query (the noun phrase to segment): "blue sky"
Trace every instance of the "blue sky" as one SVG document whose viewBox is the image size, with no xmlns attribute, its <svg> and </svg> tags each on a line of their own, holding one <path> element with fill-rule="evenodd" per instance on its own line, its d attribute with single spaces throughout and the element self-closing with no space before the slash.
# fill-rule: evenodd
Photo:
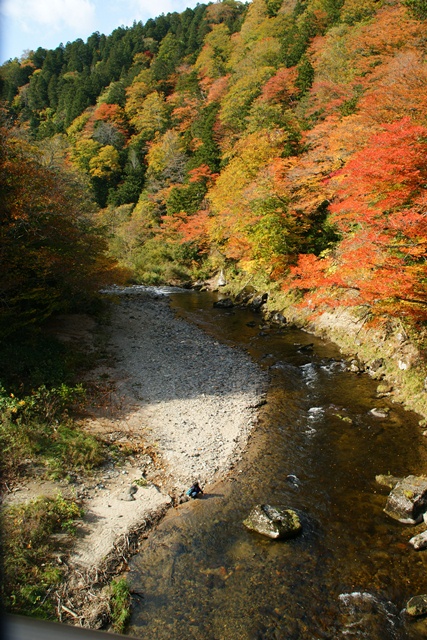
<svg viewBox="0 0 427 640">
<path fill-rule="evenodd" d="M 1 34 L 0 55 L 0 64 L 11 58 L 20 58 L 25 50 L 34 50 L 40 46 L 49 49 L 55 48 L 61 43 L 65 44 L 78 38 L 86 40 L 92 33 L 98 31 L 108 36 L 117 26 L 131 26 L 134 20 L 145 22 L 150 18 L 175 11 L 180 12 L 189 7 L 195 7 L 198 1 L 203 4 L 203 0 L 0 0 L 0 30 Z"/>
</svg>

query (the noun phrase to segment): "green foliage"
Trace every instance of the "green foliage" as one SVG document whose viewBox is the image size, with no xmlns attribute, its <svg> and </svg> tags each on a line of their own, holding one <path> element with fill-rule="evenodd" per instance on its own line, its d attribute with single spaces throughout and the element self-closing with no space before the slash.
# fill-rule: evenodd
<svg viewBox="0 0 427 640">
<path fill-rule="evenodd" d="M 129 588 L 126 579 L 122 578 L 117 580 L 113 580 L 110 584 L 110 590 L 111 594 L 110 599 L 112 630 L 117 633 L 124 633 L 130 618 L 130 611 L 131 601 Z"/>
<path fill-rule="evenodd" d="M 260 94 L 261 86 L 274 74 L 275 70 L 273 67 L 265 67 L 257 68 L 255 67 L 242 77 L 238 78 L 232 86 L 223 100 L 219 116 L 221 121 L 227 126 L 237 131 L 243 131 L 246 126 L 246 117 L 255 98 Z"/>
<path fill-rule="evenodd" d="M 84 396 L 84 390 L 81 384 L 74 387 L 70 387 L 63 383 L 59 387 L 48 389 L 44 384 L 35 390 L 28 396 L 26 396 L 21 399 L 16 398 L 14 394 L 7 394 L 5 389 L 0 386 L 0 413 L 8 417 L 19 418 L 25 421 L 34 418 L 41 420 L 49 424 L 63 416 L 66 408 Z"/>
<path fill-rule="evenodd" d="M 411 14 L 416 18 L 420 20 L 427 20 L 427 0 L 405 0 L 404 4 L 407 6 Z"/>
<path fill-rule="evenodd" d="M 267 6 L 267 11 L 270 16 L 275 16 L 281 7 L 283 3 L 283 0 L 267 0 L 266 4 Z"/>
<path fill-rule="evenodd" d="M 83 514 L 75 501 L 64 499 L 60 494 L 55 498 L 40 498 L 24 505 L 12 506 L 4 509 L 2 523 L 3 572 L 1 590 L 3 604 L 7 612 L 37 617 L 54 619 L 55 601 L 50 596 L 52 589 L 61 582 L 61 572 L 52 559 L 52 552 L 55 547 L 52 542 L 51 535 L 65 532 L 72 535 L 74 531 L 73 522 Z"/>
<path fill-rule="evenodd" d="M 197 212 L 204 197 L 207 190 L 205 186 L 199 182 L 179 187 L 174 187 L 171 191 L 166 202 L 167 215 L 172 215 L 176 213 L 184 212 L 188 214 L 192 214 Z"/>
<path fill-rule="evenodd" d="M 189 246 L 178 244 L 167 243 L 160 238 L 152 238 L 145 243 L 143 247 L 136 249 L 131 257 L 131 261 L 125 264 L 132 269 L 135 281 L 151 285 L 163 284 L 164 283 L 175 284 L 191 279 L 192 273 L 193 263 L 196 257 L 195 250 Z"/>
<path fill-rule="evenodd" d="M 175 71 L 176 67 L 182 56 L 182 45 L 180 41 L 173 33 L 169 32 L 162 40 L 158 53 L 152 65 L 152 69 L 155 80 L 167 80 L 170 75 Z"/>
<path fill-rule="evenodd" d="M 44 465 L 49 476 L 55 478 L 64 477 L 70 470 L 81 469 L 90 469 L 98 465 L 103 460 L 103 450 L 99 441 L 84 432 L 68 418 L 68 409 L 84 398 L 84 391 L 81 385 L 70 387 L 63 384 L 59 387 L 49 389 L 43 385 L 30 394 L 19 397 L 0 387 L 0 442 L 3 454 L 2 463 L 4 473 L 18 472 L 24 460 Z"/>
<path fill-rule="evenodd" d="M 297 67 L 298 75 L 295 84 L 299 88 L 302 95 L 306 93 L 310 88 L 313 82 L 315 73 L 312 65 L 310 61 L 307 56 L 303 55 Z"/>
<path fill-rule="evenodd" d="M 297 1 L 292 22 L 288 26 L 284 33 L 281 44 L 282 52 L 281 57 L 287 67 L 292 67 L 298 64 L 308 47 L 310 42 L 318 32 L 318 29 L 315 15 L 308 10 L 301 15 L 299 13 L 303 4 Z"/>
<path fill-rule="evenodd" d="M 375 14 L 379 3 L 375 0 L 345 0 L 341 12 L 341 18 L 343 22 L 352 25 Z"/>
<path fill-rule="evenodd" d="M 204 164 L 208 165 L 212 172 L 218 171 L 219 167 L 221 154 L 219 146 L 214 134 L 214 127 L 217 117 L 219 109 L 219 104 L 213 103 L 201 110 L 200 117 L 195 122 L 192 128 L 193 136 L 197 138 L 201 143 L 193 154 L 186 167 L 187 172 Z"/>
</svg>

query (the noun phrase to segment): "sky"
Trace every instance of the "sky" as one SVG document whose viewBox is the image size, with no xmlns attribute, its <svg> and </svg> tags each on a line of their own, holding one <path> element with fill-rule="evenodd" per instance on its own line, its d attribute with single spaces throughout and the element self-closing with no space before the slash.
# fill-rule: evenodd
<svg viewBox="0 0 427 640">
<path fill-rule="evenodd" d="M 188 7 L 194 8 L 199 1 L 201 5 L 204 0 L 0 0 L 0 64 L 12 58 L 20 58 L 26 50 L 35 50 L 40 46 L 47 49 L 54 49 L 61 43 L 65 44 L 80 38 L 86 41 L 89 36 L 97 31 L 108 36 L 118 26 L 131 26 L 135 20 L 145 22 L 150 18 L 175 11 L 180 13 Z"/>
</svg>

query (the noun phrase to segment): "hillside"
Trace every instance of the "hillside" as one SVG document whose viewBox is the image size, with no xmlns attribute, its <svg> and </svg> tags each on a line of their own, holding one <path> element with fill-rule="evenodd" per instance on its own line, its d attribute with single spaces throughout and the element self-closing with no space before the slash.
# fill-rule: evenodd
<svg viewBox="0 0 427 640">
<path fill-rule="evenodd" d="M 0 66 L 1 132 L 0 179 L 0 444 L 2 451 L 2 492 L 12 499 L 23 478 L 38 489 L 42 478 L 72 486 L 79 477 L 107 479 L 112 492 L 127 483 L 126 463 L 134 480 L 144 458 L 161 475 L 162 460 L 171 459 L 170 494 L 177 498 L 194 472 L 206 481 L 229 464 L 232 446 L 238 454 L 247 441 L 236 432 L 258 404 L 248 395 L 252 366 L 234 353 L 227 356 L 217 342 L 188 328 L 185 341 L 166 306 L 147 311 L 128 301 L 113 312 L 99 291 L 112 284 L 173 284 L 207 286 L 224 273 L 229 306 L 249 303 L 261 292 L 260 338 L 267 336 L 273 323 L 296 325 L 338 344 L 351 372 L 368 374 L 379 381 L 374 400 L 387 397 L 420 414 L 420 427 L 427 426 L 427 0 L 224 0 L 158 18 L 48 50 L 42 48 Z M 52 535 L 73 535 L 82 516 L 81 503 L 60 495 L 12 507 L 6 521 L 6 575 L 0 596 L 15 614 L 78 617 L 58 592 L 67 566 L 52 545 Z M 84 415 L 109 413 L 103 429 L 88 430 Z M 117 518 L 123 517 L 121 501 L 129 503 L 127 525 L 139 515 L 129 499 L 117 497 Z M 243 392 L 235 404 L 229 386 L 239 372 Z M 154 410 L 127 416 L 144 398 L 150 397 Z M 98 508 L 97 484 L 90 482 L 86 496 Z M 108 346 L 105 327 L 112 318 L 112 332 L 121 329 Z M 122 381 L 135 395 L 114 395 Z M 200 393 L 206 380 L 215 404 Z M 396 458 L 403 457 L 400 437 L 395 440 Z M 129 600 L 127 591 L 121 623 L 125 625 Z M 190 429 L 188 438 L 180 422 L 185 414 Z M 111 600 L 121 583 L 112 582 L 109 588 Z M 174 395 L 181 382 L 184 387 L 178 404 Z M 101 498 L 108 514 L 110 497 Z M 92 599 L 92 582 L 85 584 Z"/>
<path fill-rule="evenodd" d="M 326 309 L 354 307 L 368 320 L 398 320 L 422 331 L 427 317 L 426 274 L 427 72 L 425 32 L 427 12 L 424 0 L 392 1 L 356 0 L 255 0 L 248 4 L 226 0 L 115 30 L 109 37 L 94 33 L 85 44 L 81 39 L 50 52 L 40 48 L 24 60 L 7 62 L 1 69 L 8 124 L 31 138 L 42 155 L 57 158 L 86 180 L 99 208 L 92 218 L 107 239 L 109 255 L 128 271 L 133 282 L 175 283 L 205 279 L 224 267 L 230 277 L 292 295 L 292 300 L 315 314 Z"/>
</svg>

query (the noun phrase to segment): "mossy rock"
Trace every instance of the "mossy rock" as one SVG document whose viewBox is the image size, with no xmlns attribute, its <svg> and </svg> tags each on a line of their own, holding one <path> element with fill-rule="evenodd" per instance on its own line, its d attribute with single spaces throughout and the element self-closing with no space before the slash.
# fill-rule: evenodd
<svg viewBox="0 0 427 640">
<path fill-rule="evenodd" d="M 406 607 L 406 611 L 410 616 L 415 617 L 423 616 L 427 614 L 427 595 L 418 595 L 420 596 L 415 596 L 410 599 L 407 603 Z"/>
<path fill-rule="evenodd" d="M 427 477 L 423 476 L 413 476 L 411 475 L 403 479 L 394 486 L 387 500 L 384 510 L 387 515 L 403 523 L 416 524 L 422 521 L 423 515 L 427 510 Z"/>
<path fill-rule="evenodd" d="M 243 522 L 244 526 L 248 529 L 270 538 L 275 539 L 288 539 L 297 536 L 302 530 L 302 526 L 298 515 L 293 509 L 261 504 L 253 508 L 248 516 Z"/>
</svg>

